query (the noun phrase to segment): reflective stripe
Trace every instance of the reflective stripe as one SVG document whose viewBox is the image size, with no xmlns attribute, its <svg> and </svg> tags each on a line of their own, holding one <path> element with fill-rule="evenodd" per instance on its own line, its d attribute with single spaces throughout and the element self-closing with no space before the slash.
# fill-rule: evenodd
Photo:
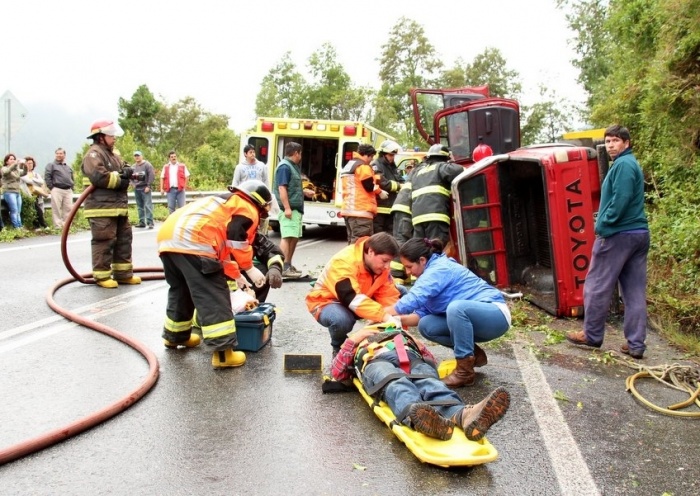
<svg viewBox="0 0 700 496">
<path fill-rule="evenodd" d="M 378 207 L 377 212 L 380 214 L 391 214 L 391 207 Z"/>
<path fill-rule="evenodd" d="M 108 189 L 115 189 L 120 186 L 121 182 L 120 173 L 115 171 L 109 173 L 109 180 L 107 186 Z"/>
<path fill-rule="evenodd" d="M 373 214 L 367 211 L 353 210 L 342 209 L 340 213 L 341 213 L 341 216 L 348 217 L 359 217 L 372 219 L 374 216 Z"/>
<path fill-rule="evenodd" d="M 412 217 L 412 224 L 415 225 L 421 223 L 433 221 L 437 221 L 442 222 L 448 224 L 450 223 L 450 218 L 448 215 L 436 213 L 432 213 L 428 214 L 421 215 Z"/>
<path fill-rule="evenodd" d="M 283 267 L 283 257 L 280 255 L 275 255 L 269 259 L 267 263 L 267 267 L 269 268 L 273 265 L 278 264 Z"/>
<path fill-rule="evenodd" d="M 227 240 L 225 244 L 229 247 L 235 249 L 244 250 L 249 249 L 250 245 L 247 240 L 243 241 L 239 241 Z"/>
<path fill-rule="evenodd" d="M 357 294 L 353 299 L 350 304 L 348 308 L 354 312 L 360 305 L 363 302 L 369 298 L 366 295 L 362 294 Z"/>
<path fill-rule="evenodd" d="M 411 215 L 411 208 L 406 205 L 402 204 L 399 204 L 395 203 L 390 211 L 395 212 L 402 212 Z"/>
<path fill-rule="evenodd" d="M 227 321 L 202 327 L 202 334 L 205 339 L 212 339 L 232 334 L 236 332 L 235 322 L 236 321 L 232 320 Z"/>
<path fill-rule="evenodd" d="M 97 208 L 93 209 L 83 209 L 83 215 L 85 218 L 100 217 L 111 217 L 128 216 L 128 208 Z"/>
<path fill-rule="evenodd" d="M 185 241 L 165 240 L 160 243 L 158 247 L 159 251 L 176 251 L 174 252 L 182 251 L 191 252 L 193 251 L 200 252 L 204 255 L 210 254 L 212 255 L 216 255 L 215 249 L 210 245 L 208 245 L 191 241 Z"/>
<path fill-rule="evenodd" d="M 96 280 L 105 280 L 110 278 L 112 274 L 112 270 L 107 270 L 109 271 L 93 271 L 93 278 Z"/>
<path fill-rule="evenodd" d="M 422 195 L 432 193 L 439 194 L 450 197 L 450 190 L 442 186 L 438 185 L 429 185 L 431 186 L 426 186 L 413 191 L 412 190 L 411 198 L 414 199 Z"/>
<path fill-rule="evenodd" d="M 111 266 L 113 271 L 122 271 L 120 272 L 126 271 L 130 271 L 134 268 L 133 267 L 132 263 L 112 263 Z"/>
<path fill-rule="evenodd" d="M 165 330 L 174 333 L 190 331 L 192 326 L 192 320 L 177 322 L 172 320 L 166 316 L 166 319 L 164 325 Z"/>
</svg>

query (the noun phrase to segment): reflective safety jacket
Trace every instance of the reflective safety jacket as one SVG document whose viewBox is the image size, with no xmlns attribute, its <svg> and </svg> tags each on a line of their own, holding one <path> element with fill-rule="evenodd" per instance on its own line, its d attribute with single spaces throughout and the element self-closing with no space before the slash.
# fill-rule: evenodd
<svg viewBox="0 0 700 496">
<path fill-rule="evenodd" d="M 377 200 L 376 196 L 381 191 L 375 183 L 373 168 L 359 160 L 351 160 L 342 169 L 340 175 L 342 186 L 342 206 L 340 212 L 342 217 L 360 217 L 373 219 L 377 211 Z"/>
<path fill-rule="evenodd" d="M 436 161 L 429 159 L 416 167 L 411 176 L 412 190 L 411 198 L 412 202 L 412 221 L 414 226 L 426 222 L 437 222 L 450 223 L 450 190 L 451 182 L 465 169 L 460 165 L 452 162 Z"/>
<path fill-rule="evenodd" d="M 120 177 L 122 169 L 126 164 L 105 145 L 95 143 L 91 145 L 83 159 L 81 168 L 84 175 L 96 189 L 87 197 L 84 203 L 84 214 L 85 218 L 98 217 L 109 217 L 128 216 L 128 198 L 127 191 L 129 184 L 129 179 L 124 179 Z"/>
<path fill-rule="evenodd" d="M 191 254 L 219 260 L 227 277 L 234 279 L 240 278 L 240 270 L 247 270 L 253 267 L 253 246 L 259 222 L 259 215 L 257 207 L 241 193 L 229 193 L 224 195 L 207 197 L 191 203 L 169 215 L 158 232 L 157 238 L 159 254 L 165 252 Z"/>
<path fill-rule="evenodd" d="M 388 198 L 384 200 L 380 199 L 377 200 L 378 204 L 377 213 L 382 214 L 390 214 L 392 206 L 401 187 L 405 180 L 395 164 L 388 161 L 385 156 L 381 156 L 376 160 L 372 164 L 379 188 L 389 193 Z"/>
<path fill-rule="evenodd" d="M 311 314 L 317 319 L 322 308 L 331 303 L 339 303 L 351 310 L 357 317 L 375 322 L 381 322 L 385 314 L 384 307 L 394 305 L 398 300 L 400 295 L 388 270 L 383 271 L 380 275 L 374 275 L 366 267 L 364 261 L 364 246 L 370 237 L 362 237 L 353 244 L 344 248 L 330 259 L 318 278 L 313 288 L 306 296 L 306 305 Z"/>
</svg>

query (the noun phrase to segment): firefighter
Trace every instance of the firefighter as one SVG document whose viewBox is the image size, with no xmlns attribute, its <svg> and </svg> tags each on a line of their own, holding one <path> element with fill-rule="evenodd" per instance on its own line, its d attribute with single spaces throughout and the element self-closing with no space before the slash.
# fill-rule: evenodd
<svg viewBox="0 0 700 496">
<path fill-rule="evenodd" d="M 413 237 L 413 231 L 411 207 L 411 202 L 412 184 L 409 176 L 402 186 L 395 200 L 391 210 L 393 218 L 393 235 L 400 247 L 407 241 Z M 391 274 L 394 280 L 398 284 L 406 285 L 410 284 L 411 280 L 398 256 L 391 262 Z"/>
<path fill-rule="evenodd" d="M 404 180 L 394 161 L 395 155 L 401 151 L 401 147 L 395 141 L 387 140 L 381 143 L 379 150 L 379 157 L 372 164 L 374 170 L 376 181 L 380 189 L 389 195 L 380 195 L 378 202 L 377 215 L 374 217 L 373 228 L 374 233 L 382 232 L 393 233 L 393 218 L 391 212 L 391 208 L 394 202 Z"/>
<path fill-rule="evenodd" d="M 231 304 L 227 278 L 235 280 L 239 288 L 247 288 L 248 282 L 242 271 L 257 288 L 266 284 L 266 276 L 253 265 L 253 245 L 260 219 L 267 217 L 272 201 L 271 192 L 265 184 L 256 180 L 248 180 L 235 187 L 229 187 L 230 193 L 201 199 L 174 211 L 166 220 L 157 235 L 158 247 L 169 289 L 163 335 L 165 347 L 174 348 L 179 346 L 194 347 L 200 344 L 200 337 L 192 332 L 192 317 L 196 309 L 205 344 L 213 349 L 212 366 L 216 368 L 238 367 L 245 363 L 246 358 L 243 352 L 234 350 L 237 344 L 236 329 Z"/>
<path fill-rule="evenodd" d="M 464 170 L 462 166 L 450 161 L 451 157 L 450 151 L 446 146 L 439 144 L 434 144 L 429 149 L 425 160 L 413 172 L 411 177 L 412 189 L 411 199 L 412 221 L 414 232 L 414 237 L 429 239 L 440 239 L 445 247 L 449 243 L 450 221 L 450 192 L 451 182 Z"/>
<path fill-rule="evenodd" d="M 377 196 L 381 195 L 388 198 L 388 193 L 382 191 L 376 183 L 373 168 L 369 165 L 376 152 L 375 148 L 369 144 L 360 144 L 354 158 L 347 163 L 341 171 L 340 176 L 342 187 L 342 205 L 340 214 L 345 221 L 347 234 L 348 244 L 353 244 L 361 237 L 373 235 L 373 221 L 377 211 Z"/>
<path fill-rule="evenodd" d="M 105 288 L 116 288 L 120 284 L 140 284 L 141 278 L 133 275 L 132 254 L 132 231 L 128 216 L 128 200 L 127 191 L 133 171 L 114 152 L 114 145 L 118 136 L 124 135 L 118 124 L 111 120 L 97 120 L 92 124 L 89 139 L 94 140 L 82 161 L 82 173 L 95 188 L 84 202 L 84 216 L 89 220 L 92 236 L 92 255 L 93 277 L 98 285 Z"/>
</svg>

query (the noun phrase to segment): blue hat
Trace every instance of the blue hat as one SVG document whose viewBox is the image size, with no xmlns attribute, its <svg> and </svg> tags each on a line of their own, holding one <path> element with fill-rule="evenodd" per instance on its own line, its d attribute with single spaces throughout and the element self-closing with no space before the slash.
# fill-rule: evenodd
<svg viewBox="0 0 700 496">
<path fill-rule="evenodd" d="M 134 156 L 139 155 L 137 156 L 142 156 L 142 155 L 141 151 L 138 151 L 138 150 L 134 152 Z"/>
</svg>

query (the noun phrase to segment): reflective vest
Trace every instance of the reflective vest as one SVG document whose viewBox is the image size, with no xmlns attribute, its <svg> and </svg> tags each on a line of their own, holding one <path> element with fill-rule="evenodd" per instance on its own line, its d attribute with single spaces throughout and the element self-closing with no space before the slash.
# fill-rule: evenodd
<svg viewBox="0 0 700 496">
<path fill-rule="evenodd" d="M 372 167 L 359 160 L 350 160 L 343 168 L 340 175 L 342 187 L 342 195 L 343 200 L 340 212 L 342 217 L 359 217 L 373 219 L 377 211 L 377 201 L 376 194 L 380 191 L 374 181 L 374 173 Z"/>
<path fill-rule="evenodd" d="M 384 307 L 394 305 L 398 300 L 400 296 L 388 269 L 377 276 L 369 272 L 364 263 L 364 246 L 370 237 L 361 237 L 355 244 L 347 246 L 333 256 L 326 265 L 316 281 L 313 288 L 307 295 L 305 301 L 309 311 L 317 320 L 322 308 L 331 303 L 340 303 L 354 313 L 357 317 L 375 322 L 381 322 L 385 314 Z"/>
<path fill-rule="evenodd" d="M 178 163 L 177 166 L 177 188 L 180 192 L 185 189 L 186 181 L 186 173 L 185 175 L 186 168 L 184 164 Z M 163 172 L 163 185 L 166 191 L 170 189 L 170 179 L 169 177 L 171 164 L 167 163 L 164 167 Z"/>
<path fill-rule="evenodd" d="M 435 222 L 450 223 L 450 188 L 452 180 L 458 176 L 465 169 L 460 165 L 452 162 L 436 161 L 428 160 L 420 164 L 413 172 L 411 177 L 412 189 L 411 198 L 412 220 L 413 226 L 426 222 Z"/>
<path fill-rule="evenodd" d="M 159 254 L 164 252 L 190 254 L 216 259 L 222 263 L 225 274 L 232 279 L 240 278 L 240 270 L 247 270 L 253 267 L 253 244 L 259 222 L 258 208 L 241 194 L 234 194 L 207 197 L 191 203 L 169 215 L 158 232 L 157 238 Z"/>
</svg>

